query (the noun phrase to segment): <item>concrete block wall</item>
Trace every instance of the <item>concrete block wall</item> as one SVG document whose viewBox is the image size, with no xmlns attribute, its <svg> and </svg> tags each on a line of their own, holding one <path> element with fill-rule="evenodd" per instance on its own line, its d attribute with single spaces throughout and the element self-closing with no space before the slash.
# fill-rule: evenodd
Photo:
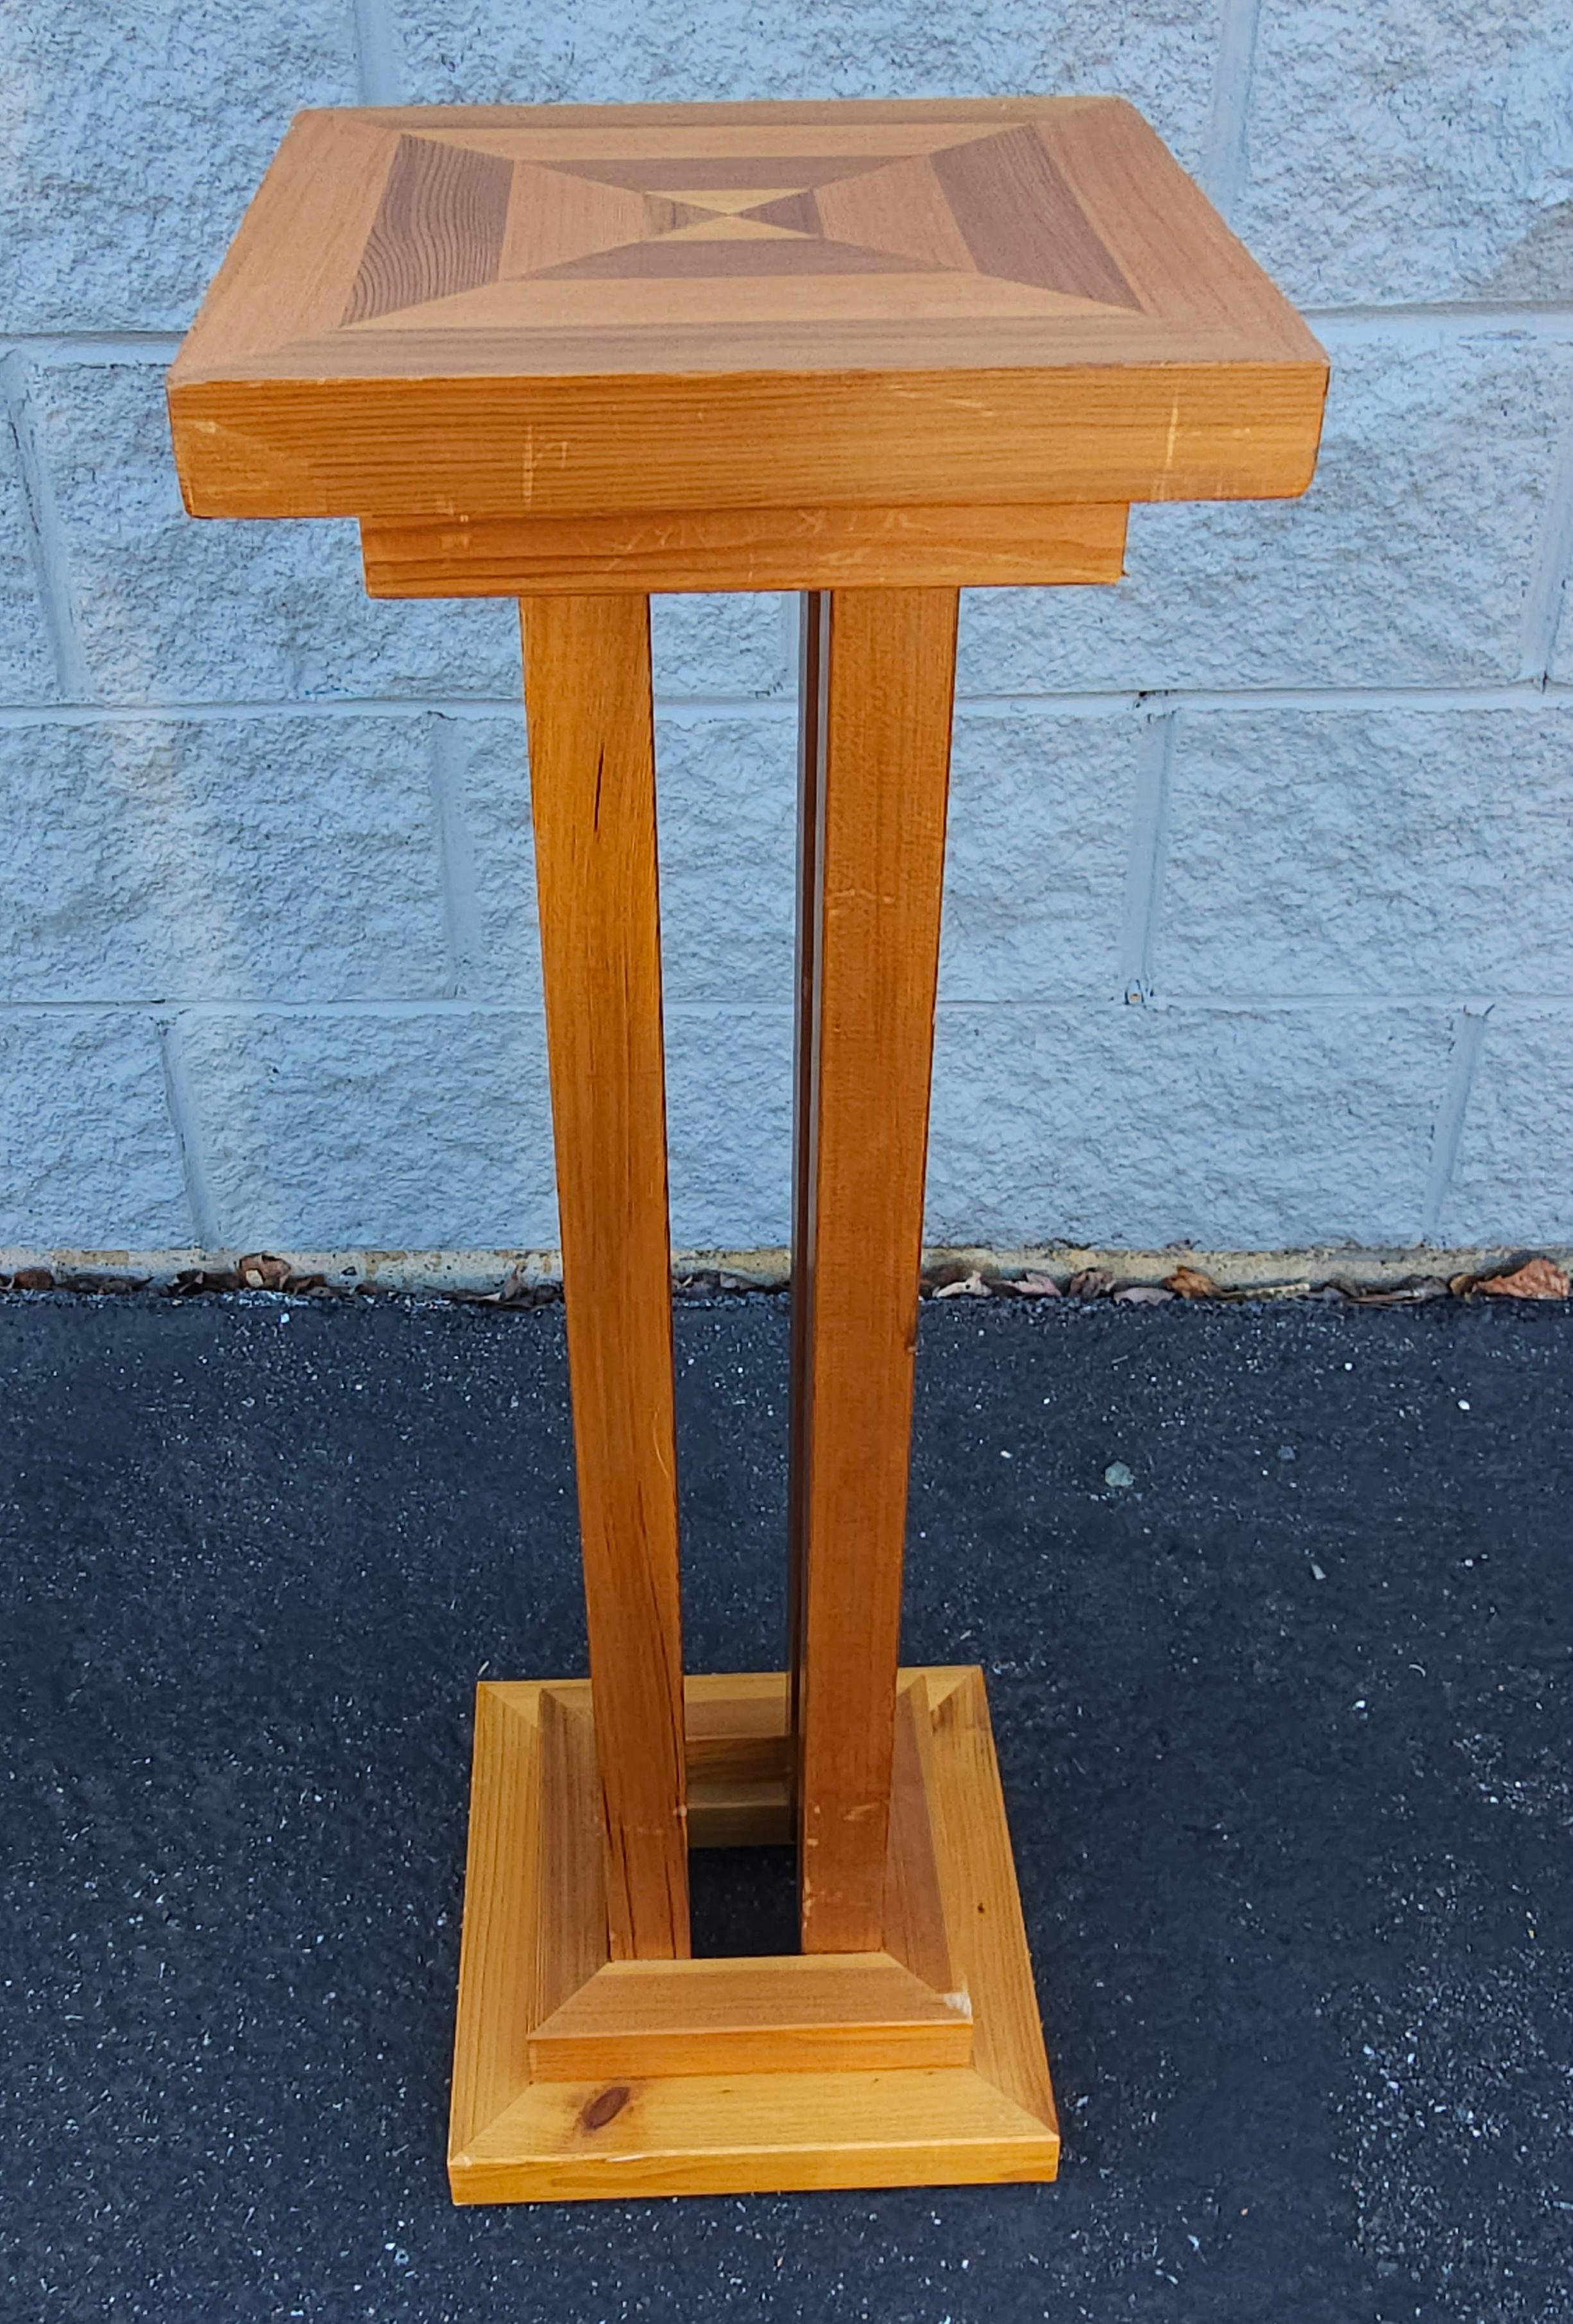
<svg viewBox="0 0 1573 2324">
<path fill-rule="evenodd" d="M 1137 510 L 1121 589 L 971 595 L 965 600 L 930 1198 L 935 1240 L 1225 1247 L 1573 1241 L 1573 621 L 1561 618 L 1573 551 L 1573 50 L 1566 0 L 702 0 L 678 13 L 609 0 L 170 1 L 131 12 L 53 0 L 0 32 L 0 1246 L 474 1250 L 551 1244 L 555 1220 L 515 634 L 506 606 L 370 604 L 348 525 L 192 524 L 180 514 L 161 410 L 161 371 L 290 113 L 330 103 L 1120 90 L 1142 106 L 1320 330 L 1335 365 L 1324 458 L 1303 503 Z M 679 1246 L 773 1245 L 786 1239 L 792 936 L 794 605 L 767 597 L 659 602 L 657 637 L 674 1219 Z"/>
</svg>

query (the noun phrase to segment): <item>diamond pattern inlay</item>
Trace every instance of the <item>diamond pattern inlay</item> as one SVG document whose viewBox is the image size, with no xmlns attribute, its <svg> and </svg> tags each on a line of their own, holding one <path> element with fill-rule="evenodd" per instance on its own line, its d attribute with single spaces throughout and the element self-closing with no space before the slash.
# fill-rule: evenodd
<svg viewBox="0 0 1573 2324">
<path fill-rule="evenodd" d="M 711 313 L 722 283 L 857 276 L 909 279 L 917 312 L 929 285 L 949 312 L 1131 312 L 1139 301 L 1035 129 L 1017 123 L 982 130 L 953 124 L 913 134 L 906 151 L 784 153 L 737 151 L 695 154 L 674 131 L 671 152 L 604 156 L 526 152 L 505 133 L 427 133 L 401 135 L 340 326 L 363 328 L 397 314 L 402 328 L 441 327 L 462 312 L 474 327 L 502 327 L 529 318 L 532 285 L 643 281 L 663 289 L 674 321 L 697 296 Z"/>
</svg>

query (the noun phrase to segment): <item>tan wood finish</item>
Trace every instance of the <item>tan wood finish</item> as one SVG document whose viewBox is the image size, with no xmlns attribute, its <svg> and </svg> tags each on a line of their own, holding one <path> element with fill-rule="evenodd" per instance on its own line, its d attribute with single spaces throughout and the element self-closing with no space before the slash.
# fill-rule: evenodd
<svg viewBox="0 0 1573 2324">
<path fill-rule="evenodd" d="M 639 2198 L 883 2187 L 1042 2181 L 1056 2176 L 1058 2135 L 970 2068 L 895 2071 L 662 2078 L 630 2084 L 533 2082 L 450 2163 L 450 2184 L 456 2202 Z"/>
<path fill-rule="evenodd" d="M 789 1782 L 791 1739 L 788 1674 L 767 1673 L 724 1675 L 687 1674 L 685 1678 L 687 1830 L 689 1848 L 779 1845 L 790 1840 Z M 552 1699 L 589 1722 L 592 1716 L 592 1689 L 589 1681 L 553 1681 Z"/>
<path fill-rule="evenodd" d="M 690 1674 L 685 1681 L 689 1848 L 784 1844 L 790 1840 L 793 1830 L 789 1802 L 791 1736 L 788 1683 L 786 1674 L 760 1674 L 722 1678 Z"/>
<path fill-rule="evenodd" d="M 588 1726 L 594 1691 L 584 1681 L 479 1687 L 449 2180 L 459 2202 L 1050 2179 L 1060 2144 L 1035 2017 L 1021 2018 L 1020 1994 L 1032 1990 L 998 1778 L 976 1671 L 902 1672 L 899 1700 L 910 1709 L 938 1847 L 934 1860 L 959 1985 L 940 1992 L 898 1955 L 805 1957 L 763 1962 L 598 1963 L 570 1996 L 565 1962 L 591 1960 L 600 1898 L 596 1853 L 580 1850 L 586 1892 L 565 1890 L 547 1868 L 569 1858 L 553 1827 L 562 1819 L 582 1829 L 596 1807 L 593 1754 L 582 1748 L 559 1754 L 555 1775 L 542 1775 L 543 1741 Z M 686 1682 L 687 1725 L 705 1763 L 722 1768 L 729 1735 L 743 1758 L 785 1720 L 788 1684 L 780 1674 L 692 1678 Z M 827 2056 L 905 2043 L 952 2044 L 953 2063 L 832 2067 Z M 769 2013 L 772 1987 L 804 2051 L 797 2067 Z M 597 2070 L 566 2080 L 550 2078 L 581 2041 Z M 709 2037 L 735 2061 L 725 2071 L 693 2070 Z M 891 1845 L 913 1820 L 896 1816 Z"/>
<path fill-rule="evenodd" d="M 798 1569 L 799 1819 L 802 1940 L 805 1951 L 862 1951 L 881 1944 L 910 1424 L 957 619 L 954 592 L 868 589 L 821 595 L 812 608 L 818 687 L 805 690 L 803 715 L 817 737 L 803 754 L 818 795 L 804 803 L 804 829 L 814 829 L 800 911 L 809 995 L 804 1010 L 796 1166 L 802 1176 L 793 1265 L 795 1556 Z"/>
<path fill-rule="evenodd" d="M 530 777 L 588 1632 L 606 1827 L 608 1911 L 612 1957 L 685 1956 L 688 1947 L 680 1621 L 653 746 L 648 599 L 628 595 L 527 599 L 522 610 Z"/>
<path fill-rule="evenodd" d="M 195 513 L 474 517 L 866 506 L 1092 502 L 1296 493 L 1311 473 L 1327 374 L 1323 352 L 1136 112 L 1118 98 L 1027 98 L 616 107 L 379 108 L 301 115 L 289 132 L 170 374 L 170 410 L 186 503 Z"/>
<path fill-rule="evenodd" d="M 733 1780 L 717 1773 L 696 1777 L 690 1791 L 689 1811 L 690 1847 L 702 1849 L 792 1844 L 796 1830 L 787 1776 L 765 1780 L 745 1777 Z"/>
<path fill-rule="evenodd" d="M 576 1703 L 569 1691 L 542 1683 L 507 1683 L 477 1689 L 470 1825 L 460 1978 L 465 2003 L 458 2020 L 452 2102 L 452 2136 L 460 2146 L 496 2116 L 529 2075 L 529 2033 L 598 1971 L 606 1959 L 606 1915 L 593 1733 L 586 1688 Z"/>
<path fill-rule="evenodd" d="M 602 1784 L 597 1765 L 595 1729 L 587 1700 L 575 1705 L 548 1689 L 538 1697 L 540 1829 L 533 1864 L 538 1895 L 531 2009 L 537 2020 L 548 2016 L 606 1964 L 609 1948 L 605 1836 Z M 552 1899 L 575 1899 L 566 1913 L 557 1914 Z"/>
<path fill-rule="evenodd" d="M 540 2080 L 614 2081 L 656 2075 L 859 2070 L 969 2064 L 972 2045 L 970 2010 L 946 1998 L 887 1951 L 861 1954 L 760 1957 L 677 1962 L 625 1961 L 610 1964 L 584 1983 L 535 2030 L 528 2043 L 531 2073 Z"/>
<path fill-rule="evenodd" d="M 171 387 L 171 411 L 186 506 L 193 515 L 356 517 L 563 516 L 722 508 L 931 505 L 940 478 L 959 505 L 1293 497 L 1311 482 L 1326 376 L 1322 364 L 1198 362 L 1131 372 L 1100 362 L 1068 331 L 1064 370 L 937 368 L 901 375 L 869 368 L 880 338 L 871 327 L 852 338 L 846 371 L 784 370 L 794 351 L 778 344 L 752 351 L 756 369 L 732 375 L 697 364 L 692 374 L 651 382 L 632 420 L 619 374 L 466 375 L 418 396 L 399 378 L 360 377 L 332 351 L 343 417 L 328 428 L 321 389 L 287 382 L 271 395 L 262 381 Z M 612 354 L 586 335 L 560 351 L 591 367 Z M 958 365 L 981 343 L 977 322 L 958 325 L 952 355 Z M 724 382 L 725 419 L 715 420 L 716 380 Z M 1011 333 L 990 325 L 990 347 Z M 718 356 L 735 335 L 719 335 Z"/>
<path fill-rule="evenodd" d="M 429 598 L 614 591 L 813 590 L 876 580 L 880 586 L 945 586 L 1113 583 L 1122 576 L 1127 510 L 1120 506 L 1062 503 L 1044 505 L 682 512 L 627 518 L 504 518 L 460 521 L 369 521 L 362 527 L 365 582 L 372 596 Z"/>
<path fill-rule="evenodd" d="M 916 1728 L 936 1842 L 951 1955 L 960 1986 L 989 1997 L 974 2034 L 978 2070 L 1029 2112 L 1053 2119 L 1052 2090 L 1009 1840 L 1003 1816 L 979 1815 L 977 1800 L 998 1781 L 982 1671 L 970 1667 L 951 1673 L 927 1672 L 916 1683 L 927 1698 L 928 1719 L 917 1718 Z"/>
<path fill-rule="evenodd" d="M 897 1692 L 890 1814 L 883 1904 L 885 1942 L 888 1950 L 932 1988 L 944 1995 L 959 1990 L 964 1983 L 953 1956 L 941 1868 L 941 1851 L 930 1795 L 932 1775 L 926 1755 L 927 1729 L 932 1721 L 929 1694 L 922 1677 L 911 1679 Z"/>
<path fill-rule="evenodd" d="M 902 1556 L 957 603 L 961 586 L 1114 581 L 1130 502 L 1293 495 L 1311 480 L 1328 373 L 1322 349 L 1136 114 L 1118 98 L 1012 97 L 918 102 L 377 108 L 302 114 L 289 131 L 169 375 L 175 462 L 193 514 L 359 519 L 368 590 L 389 598 L 515 595 L 520 600 L 592 1679 L 479 1690 L 449 2170 L 458 2201 L 1048 2179 L 1059 2140 L 980 1672 L 897 1670 Z M 649 601 L 651 590 L 805 590 L 793 1288 L 790 1672 L 683 1680 L 681 1662 Z M 688 1960 L 686 1847 L 771 1842 L 799 1837 L 804 1954 L 763 1963 Z"/>
<path fill-rule="evenodd" d="M 471 1806 L 460 1970 L 462 2006 L 456 2031 L 451 2108 L 451 2143 L 461 2151 L 495 2117 L 529 2074 L 529 2034 L 542 2016 L 538 1965 L 542 1937 L 540 1901 L 547 1894 L 536 1860 L 542 1824 L 538 1721 L 530 1709 L 494 1691 L 477 1694 L 472 1768 Z M 529 1730 L 523 1738 L 505 1732 L 515 1722 Z"/>
</svg>

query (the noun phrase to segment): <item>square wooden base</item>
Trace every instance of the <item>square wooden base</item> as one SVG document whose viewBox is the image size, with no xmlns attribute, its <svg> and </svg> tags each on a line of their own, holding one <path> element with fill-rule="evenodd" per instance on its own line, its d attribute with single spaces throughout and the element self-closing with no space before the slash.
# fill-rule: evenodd
<svg viewBox="0 0 1573 2324">
<path fill-rule="evenodd" d="M 591 1693 L 588 1682 L 486 1683 L 479 1686 L 449 2162 L 453 2199 L 461 2203 L 1052 2180 L 1059 2141 L 980 1671 L 959 1666 L 901 1673 L 883 1952 L 722 1960 L 609 1961 Z M 786 1681 L 772 1673 L 686 1679 L 691 1845 L 744 1844 L 786 1838 Z"/>
</svg>

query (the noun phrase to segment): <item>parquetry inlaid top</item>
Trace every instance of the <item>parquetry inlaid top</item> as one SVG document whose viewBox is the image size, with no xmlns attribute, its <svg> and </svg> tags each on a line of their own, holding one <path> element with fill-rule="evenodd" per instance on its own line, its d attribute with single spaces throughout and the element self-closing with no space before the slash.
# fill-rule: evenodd
<svg viewBox="0 0 1573 2324">
<path fill-rule="evenodd" d="M 1313 456 L 1326 364 L 1315 342 L 1140 118 L 1118 99 L 1029 99 L 909 103 L 603 107 L 414 108 L 305 114 L 291 126 L 170 375 L 177 447 L 191 507 L 207 513 L 466 513 L 862 501 L 1169 497 L 1302 490 Z"/>
<path fill-rule="evenodd" d="M 444 333 L 654 327 L 662 333 L 747 323 L 881 322 L 1140 312 L 1140 300 L 1078 201 L 1045 123 L 918 119 L 827 124 L 763 122 L 736 128 L 602 130 L 437 127 L 397 134 L 373 224 L 339 319 L 340 329 Z"/>
</svg>

